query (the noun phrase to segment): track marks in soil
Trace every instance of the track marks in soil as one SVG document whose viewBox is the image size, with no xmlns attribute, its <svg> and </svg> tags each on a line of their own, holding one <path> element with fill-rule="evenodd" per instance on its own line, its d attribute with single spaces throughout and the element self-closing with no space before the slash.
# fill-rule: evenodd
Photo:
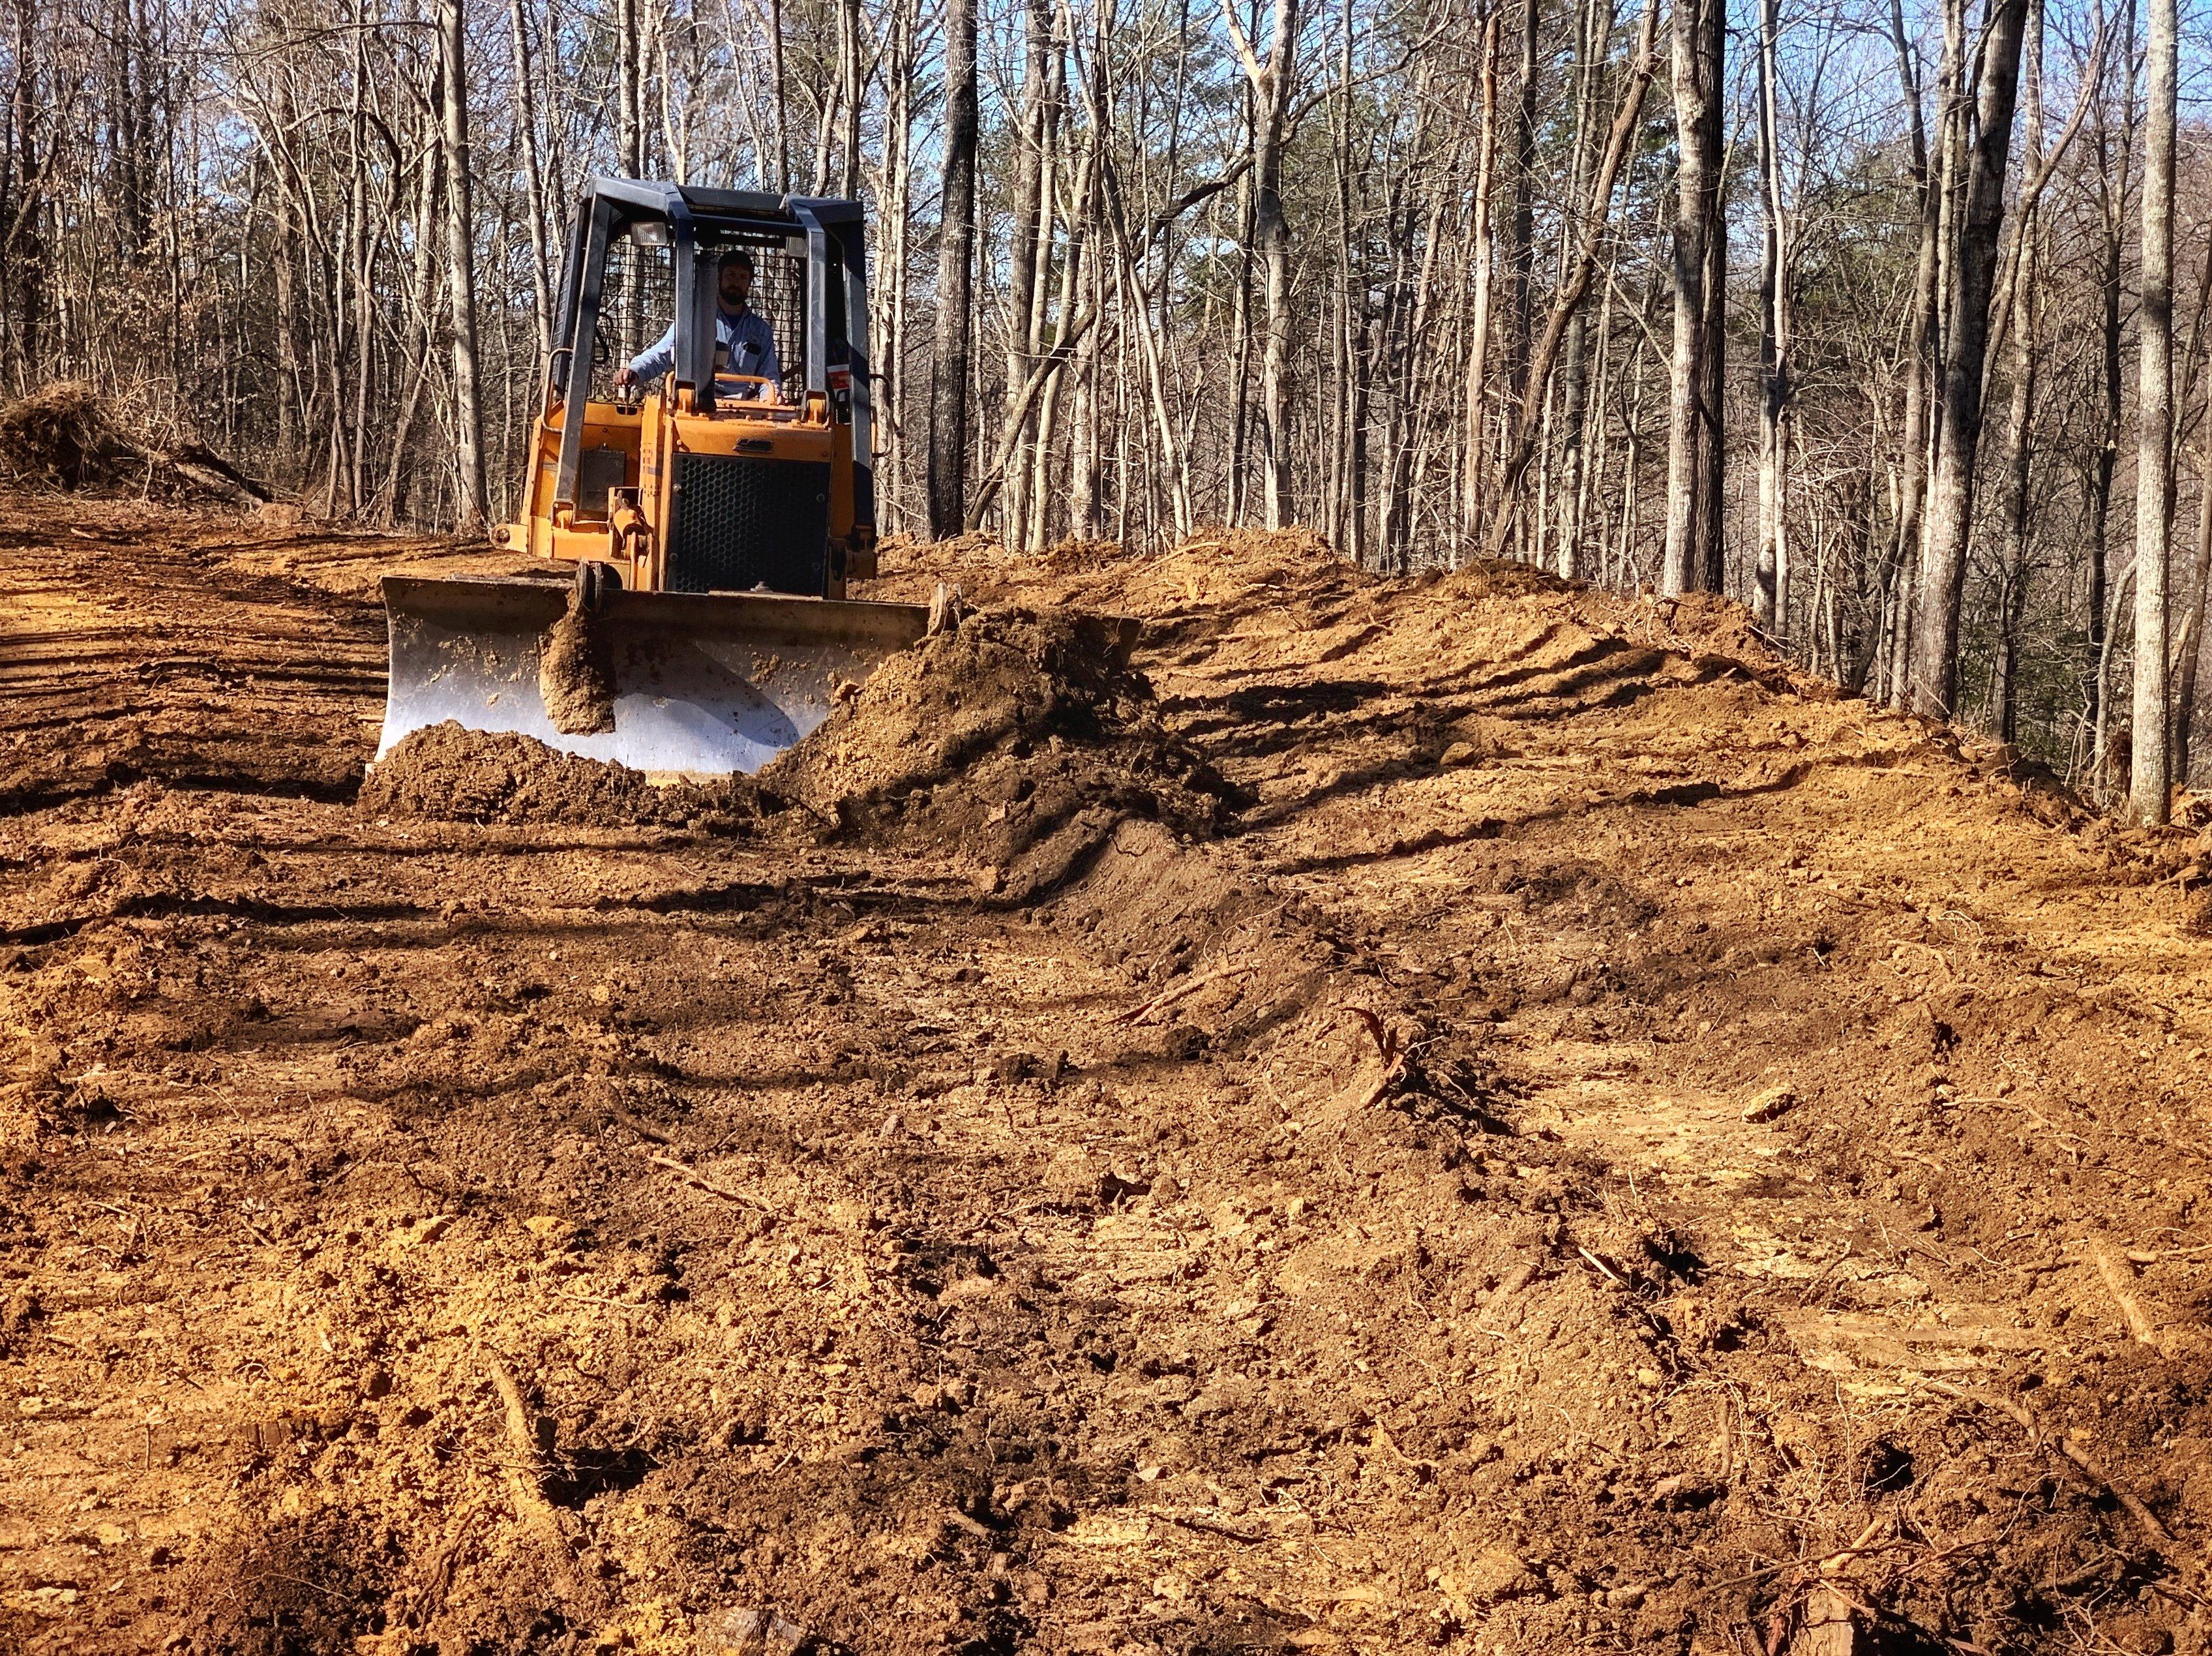
<svg viewBox="0 0 2212 1656">
<path fill-rule="evenodd" d="M 1255 802 L 1212 843 L 1123 821 L 1079 882 L 1035 904 L 989 899 L 962 863 L 844 845 L 741 844 L 678 831 L 378 824 L 317 800 L 115 784 L 3 819 L 0 924 L 70 928 L 3 953 L 6 1457 L 0 1630 L 29 1650 L 298 1642 L 685 1651 L 714 1606 L 766 1603 L 854 1651 L 1723 1648 L 1788 1616 L 1831 1556 L 1861 1601 L 1984 1647 L 2055 1648 L 2084 1625 L 2140 1649 L 2187 1631 L 2175 1584 L 2118 1505 L 1948 1383 L 2001 1393 L 2079 1433 L 2192 1550 L 2207 1475 L 2199 1351 L 2135 1342 L 2081 1241 L 2115 1232 L 2160 1330 L 2184 1337 L 2206 1320 L 2197 1091 L 2212 964 L 2155 875 L 2168 851 L 2053 834 L 1988 759 L 1788 682 L 1723 607 L 1621 603 L 1510 569 L 1397 585 L 1364 581 L 1292 537 L 1215 537 L 1172 558 L 1001 563 L 975 548 L 893 569 L 893 581 L 1143 616 L 1163 715 Z M 343 619 L 380 556 L 193 530 L 148 556 L 241 569 Z M 557 1581 L 510 1497 L 513 1441 L 484 1352 L 512 1367 L 541 1443 L 570 1576 Z M 290 703 L 222 659 L 187 705 L 208 725 L 264 722 Z M 210 584 L 247 638 L 262 590 Z M 1748 1123 L 1745 1104 L 1781 1085 L 1796 1107 Z"/>
</svg>

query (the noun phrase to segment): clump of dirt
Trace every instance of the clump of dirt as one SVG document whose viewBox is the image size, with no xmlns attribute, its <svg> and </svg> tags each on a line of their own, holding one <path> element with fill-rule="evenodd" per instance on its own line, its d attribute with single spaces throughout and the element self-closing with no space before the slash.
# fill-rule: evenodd
<svg viewBox="0 0 2212 1656">
<path fill-rule="evenodd" d="M 748 779 L 656 786 L 635 769 L 569 755 L 518 733 L 478 733 L 450 721 L 412 733 L 368 771 L 357 800 L 364 814 L 514 824 L 556 823 L 576 826 L 690 825 L 726 831 L 747 826 L 758 816 L 755 793 Z"/>
<path fill-rule="evenodd" d="M 991 871 L 992 884 L 1019 902 L 1057 886 L 1079 870 L 1120 822 L 1153 819 L 1188 837 L 1210 836 L 1231 807 L 1232 790 L 1195 749 L 1161 723 L 1148 680 L 1128 667 L 1129 624 L 1091 613 L 1047 615 L 1004 608 L 977 612 L 884 664 L 825 724 L 761 772 L 762 788 L 797 802 L 857 840 L 966 857 Z"/>
<path fill-rule="evenodd" d="M 117 422 L 108 404 L 90 384 L 58 382 L 0 407 L 0 482 L 74 492 L 102 492 L 127 487 L 136 495 L 180 504 L 217 502 L 257 507 L 270 499 L 270 493 L 199 444 L 187 443 L 170 451 L 149 446 L 129 435 Z"/>
<path fill-rule="evenodd" d="M 579 594 L 572 593 L 566 612 L 550 630 L 541 654 L 539 681 L 541 696 L 555 728 L 566 735 L 611 732 L 615 728 L 611 667 L 604 636 L 595 632 Z"/>
</svg>

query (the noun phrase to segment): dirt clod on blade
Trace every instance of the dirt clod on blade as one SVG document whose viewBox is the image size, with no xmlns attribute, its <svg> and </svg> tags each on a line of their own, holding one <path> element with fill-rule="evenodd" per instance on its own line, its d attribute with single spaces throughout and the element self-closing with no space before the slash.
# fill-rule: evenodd
<svg viewBox="0 0 2212 1656">
<path fill-rule="evenodd" d="M 616 728 L 611 665 L 605 636 L 595 630 L 579 594 L 572 593 L 565 612 L 547 634 L 540 658 L 539 685 L 541 697 L 555 728 L 565 735 L 609 733 Z"/>
</svg>

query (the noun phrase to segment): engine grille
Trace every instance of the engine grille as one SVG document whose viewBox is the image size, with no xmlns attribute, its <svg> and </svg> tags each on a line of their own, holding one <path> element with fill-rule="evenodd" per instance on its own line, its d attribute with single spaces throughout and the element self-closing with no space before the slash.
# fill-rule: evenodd
<svg viewBox="0 0 2212 1656">
<path fill-rule="evenodd" d="M 827 463 L 681 453 L 676 457 L 666 567 L 666 587 L 680 592 L 749 591 L 763 585 L 771 591 L 819 596 L 827 593 L 830 468 Z"/>
</svg>

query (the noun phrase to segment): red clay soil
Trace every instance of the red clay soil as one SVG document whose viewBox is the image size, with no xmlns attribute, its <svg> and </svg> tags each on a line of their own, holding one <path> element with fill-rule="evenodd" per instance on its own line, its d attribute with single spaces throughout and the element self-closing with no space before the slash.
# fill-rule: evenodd
<svg viewBox="0 0 2212 1656">
<path fill-rule="evenodd" d="M 750 825 L 430 819 L 356 801 L 380 706 L 378 567 L 485 567 L 473 554 L 232 521 L 30 502 L 0 519 L 0 1647 L 40 1652 L 976 1652 L 2202 1651 L 2212 1513 L 2212 1205 L 2204 1118 L 2212 999 L 2203 840 L 2114 835 L 1988 750 L 1793 680 L 1730 607 L 1613 599 L 1506 568 L 1397 583 L 1364 578 L 1301 536 L 1207 535 L 1167 557 L 901 554 L 874 592 L 1143 620 L 1133 672 L 1015 643 L 992 609 L 954 635 L 1106 686 L 1073 725 L 1003 723 L 904 775 L 848 721 L 817 745 L 854 762 L 836 787 Z M 951 685 L 906 661 L 847 709 L 904 703 L 915 742 L 956 734 Z M 1029 863 L 1023 812 L 1103 825 L 1086 855 Z"/>
</svg>

